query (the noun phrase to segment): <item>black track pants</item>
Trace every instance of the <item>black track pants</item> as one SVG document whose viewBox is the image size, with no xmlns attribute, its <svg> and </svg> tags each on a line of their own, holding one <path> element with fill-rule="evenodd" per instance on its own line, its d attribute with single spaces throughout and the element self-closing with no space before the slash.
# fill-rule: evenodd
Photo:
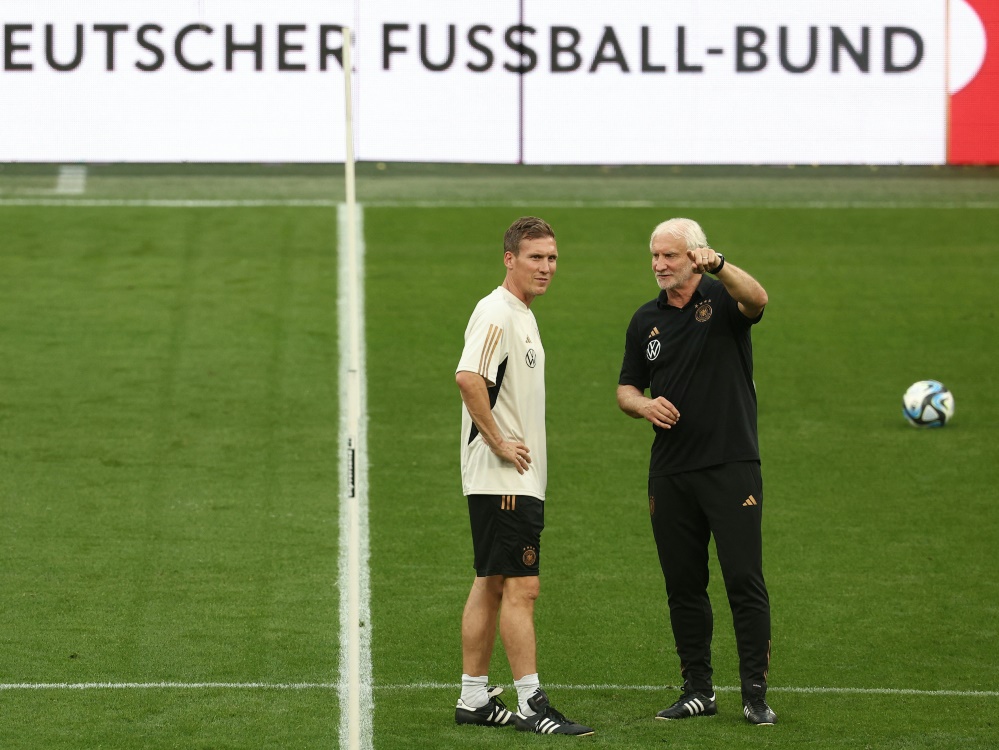
<svg viewBox="0 0 999 750">
<path fill-rule="evenodd" d="M 762 569 L 762 548 L 761 527 L 763 492 L 760 465 L 756 462 L 737 462 L 684 473 L 649 479 L 651 521 L 667 591 L 671 623 L 686 687 L 710 694 L 712 690 L 711 644 L 714 618 L 707 592 L 708 578 L 709 538 L 713 535 L 732 613 L 740 663 L 740 676 L 744 695 L 758 685 L 765 689 L 770 655 L 770 606 Z"/>
</svg>

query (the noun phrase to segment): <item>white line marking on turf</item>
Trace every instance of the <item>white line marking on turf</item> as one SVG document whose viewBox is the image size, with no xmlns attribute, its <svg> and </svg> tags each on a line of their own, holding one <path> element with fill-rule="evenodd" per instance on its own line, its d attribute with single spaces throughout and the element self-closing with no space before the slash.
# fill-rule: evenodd
<svg viewBox="0 0 999 750">
<path fill-rule="evenodd" d="M 124 682 L 95 682 L 85 683 L 0 683 L 0 691 L 27 690 L 116 690 L 139 689 L 196 689 L 271 690 L 294 691 L 301 690 L 340 690 L 341 683 L 318 683 L 306 682 L 274 683 L 251 682 L 241 683 L 213 682 L 154 682 L 146 683 Z M 792 687 L 770 686 L 769 691 L 773 693 L 865 695 L 902 695 L 920 697 L 960 697 L 999 698 L 999 690 L 930 690 L 895 688 Z M 677 686 L 667 685 L 586 684 L 582 685 L 559 684 L 548 684 L 547 688 L 570 691 L 604 691 L 669 692 L 680 690 Z M 455 690 L 461 686 L 457 683 L 423 683 L 372 685 L 368 686 L 374 690 L 400 692 L 408 692 L 424 690 Z M 717 692 L 739 692 L 740 688 L 736 686 L 715 686 Z"/>
<path fill-rule="evenodd" d="M 553 201 L 541 198 L 537 200 L 507 201 L 366 201 L 365 206 L 380 208 L 410 207 L 419 208 L 467 208 L 500 207 L 527 208 L 535 207 L 556 208 L 653 208 L 662 207 L 708 209 L 762 208 L 767 209 L 919 209 L 928 208 L 951 209 L 999 209 L 999 201 L 948 201 L 944 202 L 924 201 L 699 201 L 676 201 L 668 199 L 654 200 L 580 201 Z"/>
<path fill-rule="evenodd" d="M 897 695 L 955 697 L 999 697 L 999 691 L 923 690 L 918 689 L 872 688 L 804 687 L 792 687 L 770 686 L 768 692 L 812 694 L 883 695 Z M 546 689 L 556 689 L 570 691 L 635 691 L 644 692 L 661 691 L 668 692 L 681 690 L 679 686 L 667 685 L 586 684 L 568 684 L 546 683 Z M 375 689 L 396 691 L 417 690 L 453 690 L 460 687 L 460 683 L 443 683 L 425 682 L 423 683 L 378 685 Z M 717 692 L 740 692 L 741 688 L 737 686 L 714 686 Z"/>
<path fill-rule="evenodd" d="M 763 202 L 753 201 L 672 201 L 667 199 L 655 201 L 555 201 L 540 199 L 535 201 L 368 201 L 364 204 L 370 208 L 462 208 L 647 208 L 666 207 L 688 209 L 725 209 L 748 208 L 775 209 L 950 209 L 999 210 L 999 201 L 952 201 L 942 202 L 924 201 L 812 201 Z M 78 199 L 39 198 L 0 198 L 0 207 L 41 207 L 178 208 L 314 207 L 327 208 L 342 205 L 338 201 L 323 199 Z"/>
<path fill-rule="evenodd" d="M 340 747 L 371 749 L 373 705 L 371 647 L 368 500 L 368 473 L 364 307 L 364 271 L 363 208 L 358 204 L 351 217 L 347 204 L 338 204 L 338 325 L 340 426 L 339 561 L 338 584 L 340 595 L 340 659 L 338 688 L 340 699 Z"/>
<path fill-rule="evenodd" d="M 152 682 L 146 683 L 124 682 L 94 682 L 90 683 L 20 683 L 0 684 L 0 691 L 5 690 L 118 690 L 141 689 L 186 689 L 190 690 L 211 689 L 236 689 L 241 690 L 258 689 L 281 690 L 311 690 L 315 689 L 334 690 L 339 688 L 339 683 L 271 683 L 251 682 L 241 683 L 219 682 Z"/>
<path fill-rule="evenodd" d="M 339 202 L 326 199 L 292 199 L 284 200 L 260 199 L 103 199 L 10 198 L 0 200 L 0 206 L 25 207 L 72 207 L 125 208 L 230 208 L 275 207 L 307 207 L 330 208 L 340 206 Z"/>
</svg>

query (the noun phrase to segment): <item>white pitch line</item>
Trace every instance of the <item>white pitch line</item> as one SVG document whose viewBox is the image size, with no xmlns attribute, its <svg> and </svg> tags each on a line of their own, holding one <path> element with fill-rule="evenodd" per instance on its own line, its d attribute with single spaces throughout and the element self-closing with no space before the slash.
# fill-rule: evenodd
<svg viewBox="0 0 999 750">
<path fill-rule="evenodd" d="M 84 683 L 0 683 L 0 691 L 87 690 L 169 689 L 186 690 L 212 689 L 298 691 L 303 690 L 340 690 L 341 683 L 312 683 L 308 682 L 274 683 L 251 682 L 241 683 L 209 682 L 153 682 L 147 683 L 125 682 L 94 682 Z M 773 693 L 813 694 L 822 695 L 874 695 L 928 697 L 999 698 L 999 690 L 934 690 L 893 688 L 802 687 L 770 686 L 769 691 Z M 601 691 L 666 692 L 680 690 L 675 685 L 581 684 L 560 684 L 554 683 L 547 686 L 551 689 L 574 691 Z M 456 683 L 425 683 L 369 685 L 372 690 L 399 692 L 412 692 L 424 690 L 454 690 L 461 686 Z M 715 686 L 717 692 L 739 692 L 740 688 L 736 686 Z"/>
<path fill-rule="evenodd" d="M 532 200 L 504 201 L 366 201 L 366 206 L 377 208 L 486 208 L 490 207 L 505 208 L 529 208 L 533 207 L 556 208 L 656 208 L 660 207 L 706 209 L 735 209 L 748 208 L 771 209 L 817 209 L 821 210 L 846 209 L 983 209 L 992 210 L 999 209 L 999 201 L 958 201 L 936 202 L 902 201 L 692 201 L 655 200 L 577 201 L 553 201 L 545 199 Z"/>
<path fill-rule="evenodd" d="M 68 199 L 46 198 L 9 198 L 0 200 L 0 206 L 21 207 L 77 207 L 100 208 L 236 208 L 269 207 L 307 207 L 330 208 L 340 205 L 337 201 L 326 199 L 178 199 Z"/>
<path fill-rule="evenodd" d="M 338 582 L 340 597 L 340 654 L 339 681 L 341 746 L 366 750 L 372 749 L 372 718 L 374 706 L 372 688 L 368 499 L 368 470 L 364 309 L 364 268 L 363 209 L 358 203 L 351 218 L 347 204 L 338 204 L 338 290 L 340 441 L 339 545 Z"/>
<path fill-rule="evenodd" d="M 238 690 L 252 690 L 256 689 L 271 690 L 331 690 L 340 687 L 335 683 L 272 683 L 250 682 L 242 683 L 220 682 L 151 682 L 147 683 L 127 682 L 92 682 L 90 683 L 16 683 L 0 684 L 0 691 L 29 690 L 137 690 L 163 689 L 199 690 L 203 689 Z"/>
<path fill-rule="evenodd" d="M 555 201 L 541 199 L 534 201 L 366 201 L 365 206 L 373 208 L 629 208 L 734 209 L 748 208 L 804 210 L 808 209 L 829 210 L 847 209 L 872 210 L 882 209 L 999 210 L 999 201 L 958 201 L 936 202 L 901 201 L 789 201 L 781 202 L 719 201 L 624 200 L 614 201 Z M 106 208 L 231 208 L 276 207 L 329 208 L 341 205 L 338 201 L 323 199 L 72 199 L 47 198 L 0 198 L 0 207 L 71 207 Z"/>
<path fill-rule="evenodd" d="M 977 690 L 968 691 L 952 690 L 929 690 L 896 688 L 795 687 L 768 686 L 768 692 L 812 694 L 883 695 L 903 695 L 937 697 L 999 697 L 999 691 Z M 624 691 L 647 692 L 680 690 L 680 686 L 668 685 L 589 684 L 565 684 L 547 683 L 546 688 L 570 691 Z M 424 682 L 408 684 L 389 684 L 376 686 L 381 690 L 403 691 L 408 690 L 439 690 L 460 688 L 460 684 Z M 714 686 L 717 692 L 740 692 L 741 688 L 737 686 Z"/>
</svg>

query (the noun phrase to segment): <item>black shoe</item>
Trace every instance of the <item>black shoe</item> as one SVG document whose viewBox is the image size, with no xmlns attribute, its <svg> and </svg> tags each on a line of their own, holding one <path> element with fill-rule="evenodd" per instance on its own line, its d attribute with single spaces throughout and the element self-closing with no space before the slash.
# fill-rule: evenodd
<svg viewBox="0 0 999 750">
<path fill-rule="evenodd" d="M 743 710 L 746 717 L 749 722 L 755 725 L 767 726 L 776 724 L 777 720 L 776 715 L 767 703 L 762 695 L 757 696 L 743 697 Z"/>
<path fill-rule="evenodd" d="M 714 694 L 708 696 L 701 693 L 686 690 L 672 706 L 657 713 L 655 718 L 659 720 L 672 720 L 689 718 L 699 716 L 713 716 L 718 712 Z"/>
<path fill-rule="evenodd" d="M 560 734 L 580 736 L 591 735 L 595 732 L 592 728 L 573 722 L 551 706 L 545 692 L 539 688 L 527 702 L 528 706 L 536 713 L 525 717 L 519 710 L 515 716 L 517 730 L 533 732 L 539 734 Z"/>
<path fill-rule="evenodd" d="M 496 696 L 504 692 L 502 688 L 489 686 L 487 690 L 488 702 L 481 708 L 470 708 L 459 698 L 455 712 L 455 722 L 460 725 L 499 726 L 514 724 L 514 714 L 507 709 L 503 701 Z"/>
</svg>

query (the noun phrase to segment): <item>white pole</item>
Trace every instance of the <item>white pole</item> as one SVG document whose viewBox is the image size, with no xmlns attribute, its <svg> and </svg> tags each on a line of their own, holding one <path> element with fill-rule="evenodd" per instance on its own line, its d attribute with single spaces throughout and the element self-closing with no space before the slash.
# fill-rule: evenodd
<svg viewBox="0 0 999 750">
<path fill-rule="evenodd" d="M 349 213 L 350 221 L 352 226 L 356 223 L 353 218 L 356 204 L 353 124 L 351 35 L 353 31 L 348 27 L 342 27 L 343 41 L 342 55 L 343 61 L 345 101 L 345 130 L 346 134 L 345 169 L 346 203 Z M 354 238 L 355 234 L 352 230 L 349 237 Z"/>
</svg>

